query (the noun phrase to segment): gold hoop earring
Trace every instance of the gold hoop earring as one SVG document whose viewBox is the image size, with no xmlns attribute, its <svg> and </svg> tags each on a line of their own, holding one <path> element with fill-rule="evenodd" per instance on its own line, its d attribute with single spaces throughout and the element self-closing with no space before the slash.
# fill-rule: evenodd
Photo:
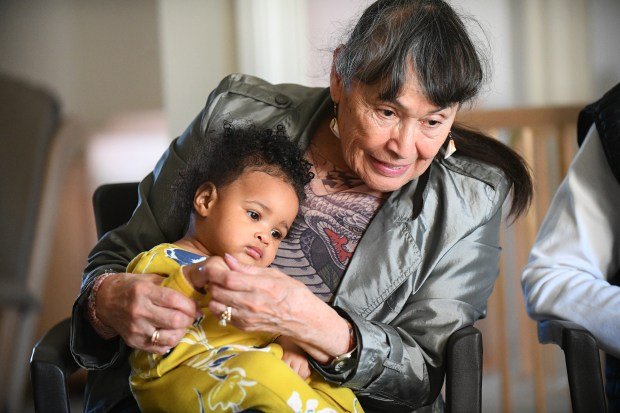
<svg viewBox="0 0 620 413">
<path fill-rule="evenodd" d="M 332 132 L 336 137 L 340 139 L 340 135 L 338 126 L 337 115 L 338 111 L 338 107 L 337 103 L 334 103 L 334 116 L 330 122 L 330 128 Z"/>
<path fill-rule="evenodd" d="M 448 159 L 451 156 L 457 151 L 456 146 L 452 137 L 452 132 L 449 132 L 448 137 L 448 141 L 446 149 L 444 155 L 444 159 Z"/>
</svg>

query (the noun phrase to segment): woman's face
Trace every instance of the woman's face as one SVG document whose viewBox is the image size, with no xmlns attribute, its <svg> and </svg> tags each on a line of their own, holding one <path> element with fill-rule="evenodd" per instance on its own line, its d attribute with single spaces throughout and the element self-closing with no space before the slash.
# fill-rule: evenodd
<svg viewBox="0 0 620 413">
<path fill-rule="evenodd" d="M 415 76 L 411 74 L 400 95 L 391 102 L 380 98 L 380 85 L 369 85 L 354 81 L 347 89 L 336 74 L 332 71 L 330 90 L 332 98 L 338 105 L 338 121 L 343 157 L 348 166 L 372 189 L 387 192 L 398 189 L 408 182 L 420 176 L 428 167 L 448 136 L 458 108 L 458 104 L 441 108 L 430 103 L 422 93 Z"/>
</svg>

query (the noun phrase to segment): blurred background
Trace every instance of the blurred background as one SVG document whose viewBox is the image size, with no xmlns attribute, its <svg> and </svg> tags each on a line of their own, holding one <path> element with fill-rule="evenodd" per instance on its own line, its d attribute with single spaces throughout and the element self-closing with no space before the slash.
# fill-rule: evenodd
<svg viewBox="0 0 620 413">
<path fill-rule="evenodd" d="M 332 53 L 370 0 L 0 0 L 0 74 L 13 76 L 51 91 L 61 104 L 61 120 L 58 141 L 62 143 L 55 202 L 49 217 L 51 254 L 46 258 L 45 272 L 37 286 L 41 302 L 29 346 L 56 322 L 70 315 L 72 303 L 79 291 L 82 271 L 90 248 L 96 241 L 90 199 L 93 190 L 102 183 L 140 180 L 153 166 L 172 139 L 179 135 L 203 106 L 208 95 L 222 77 L 233 72 L 253 74 L 275 83 L 292 82 L 315 86 L 327 86 Z M 525 108 L 574 108 L 595 100 L 620 80 L 620 2 L 613 0 L 451 0 L 458 11 L 477 20 L 470 27 L 487 50 L 492 76 L 472 110 L 481 127 L 498 128 L 502 125 L 484 125 L 485 114 Z M 518 276 L 536 228 L 563 170 L 544 184 L 545 189 L 524 242 L 508 229 L 505 236 L 507 259 L 490 306 L 489 317 L 480 323 L 485 342 L 484 411 L 525 412 L 568 411 L 570 407 L 561 354 L 552 349 L 541 354 L 535 339 L 535 324 L 529 322 L 523 308 Z M 534 156 L 540 148 L 517 143 L 515 147 L 534 163 L 547 163 Z M 13 380 L 5 365 L 1 366 L 4 384 Z M 514 135 L 498 134 L 499 138 L 513 142 Z M 543 144 L 555 155 L 559 147 Z M 73 385 L 79 390 L 83 377 Z"/>
</svg>

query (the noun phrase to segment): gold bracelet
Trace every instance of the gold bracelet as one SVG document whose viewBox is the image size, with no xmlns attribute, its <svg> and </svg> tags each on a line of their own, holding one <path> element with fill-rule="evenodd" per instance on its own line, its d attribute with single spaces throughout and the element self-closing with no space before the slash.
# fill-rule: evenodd
<svg viewBox="0 0 620 413">
<path fill-rule="evenodd" d="M 118 335 L 114 329 L 106 325 L 97 317 L 96 310 L 96 296 L 100 287 L 105 279 L 115 273 L 107 271 L 98 276 L 93 283 L 92 288 L 87 299 L 87 317 L 94 329 L 101 338 L 108 340 Z"/>
</svg>

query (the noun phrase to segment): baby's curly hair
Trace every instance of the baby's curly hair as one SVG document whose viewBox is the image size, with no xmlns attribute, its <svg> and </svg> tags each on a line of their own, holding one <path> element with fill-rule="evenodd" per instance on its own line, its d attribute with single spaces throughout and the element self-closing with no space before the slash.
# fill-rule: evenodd
<svg viewBox="0 0 620 413">
<path fill-rule="evenodd" d="M 248 167 L 282 179 L 293 187 L 300 202 L 305 198 L 304 187 L 312 179 L 311 164 L 303 158 L 303 154 L 296 144 L 289 139 L 283 125 L 277 125 L 276 129 L 260 129 L 250 122 L 239 125 L 224 120 L 224 132 L 216 139 L 212 140 L 206 148 L 192 156 L 185 168 L 181 170 L 173 188 L 174 198 L 169 218 L 187 228 L 192 210 L 195 191 L 206 182 L 212 182 L 219 190 L 238 178 Z"/>
</svg>

